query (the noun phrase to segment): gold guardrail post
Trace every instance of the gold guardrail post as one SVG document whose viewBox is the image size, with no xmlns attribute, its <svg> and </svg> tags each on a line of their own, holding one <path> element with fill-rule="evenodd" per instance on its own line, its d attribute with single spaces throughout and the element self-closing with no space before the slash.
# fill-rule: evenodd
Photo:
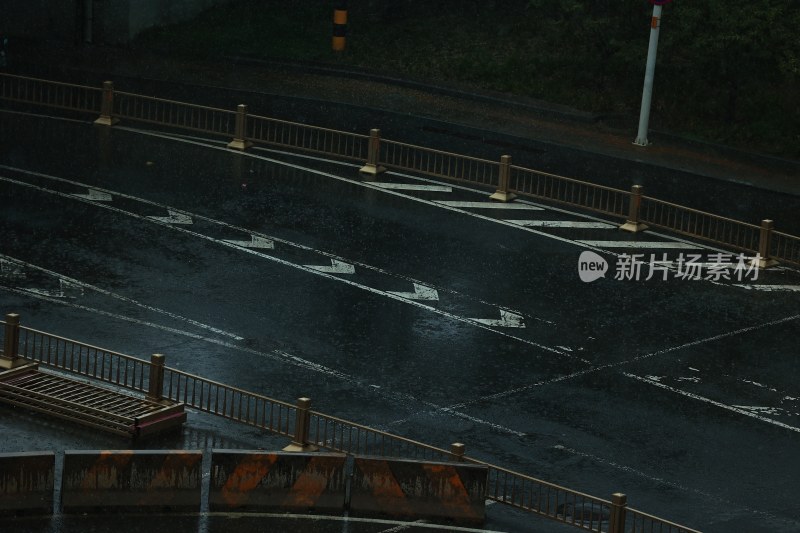
<svg viewBox="0 0 800 533">
<path fill-rule="evenodd" d="M 465 450 L 465 444 L 456 442 L 451 444 L 450 452 L 453 456 L 454 460 L 458 462 L 463 462 L 464 458 Z"/>
<path fill-rule="evenodd" d="M 509 192 L 510 168 L 511 164 L 511 155 L 502 155 L 500 161 L 499 174 L 498 189 L 490 197 L 490 199 L 505 202 L 513 200 L 517 196 L 514 194 Z"/>
<path fill-rule="evenodd" d="M 4 346 L 3 353 L 0 357 L 0 369 L 11 369 L 26 364 L 25 359 L 20 357 L 18 353 L 19 345 L 20 319 L 19 315 L 15 313 L 8 313 L 5 317 Z"/>
<path fill-rule="evenodd" d="M 101 104 L 101 112 L 100 117 L 95 120 L 94 123 L 100 125 L 111 126 L 117 123 L 119 120 L 113 117 L 114 85 L 112 81 L 105 81 L 103 84 L 103 88 Z"/>
<path fill-rule="evenodd" d="M 622 493 L 613 493 L 611 500 L 611 508 L 608 533 L 624 533 L 625 526 L 627 499 L 626 495 Z"/>
<path fill-rule="evenodd" d="M 237 109 L 235 123 L 234 139 L 227 145 L 228 148 L 240 150 L 245 150 L 253 144 L 245 139 L 246 134 L 247 104 L 238 104 Z"/>
<path fill-rule="evenodd" d="M 164 379 L 165 357 L 163 354 L 152 354 L 149 377 L 149 385 L 147 397 L 149 400 L 158 401 L 163 400 L 163 387 Z"/>
<path fill-rule="evenodd" d="M 296 411 L 295 434 L 293 441 L 282 450 L 289 452 L 310 452 L 317 451 L 318 447 L 307 442 L 308 440 L 310 424 L 310 415 L 311 399 L 306 397 L 297 398 Z"/>
<path fill-rule="evenodd" d="M 643 194 L 643 187 L 640 185 L 633 185 L 631 189 L 628 220 L 619 228 L 622 230 L 636 233 L 647 229 L 647 226 L 639 221 L 640 207 Z"/>
<path fill-rule="evenodd" d="M 778 261 L 770 257 L 772 232 L 774 228 L 774 222 L 768 218 L 761 221 L 759 240 L 758 257 L 753 259 L 754 266 L 760 269 L 771 267 L 777 265 Z"/>
<path fill-rule="evenodd" d="M 360 170 L 360 172 L 374 177 L 381 173 L 385 172 L 385 168 L 379 165 L 380 145 L 380 129 L 371 129 L 368 147 L 368 158 L 366 163 Z"/>
</svg>

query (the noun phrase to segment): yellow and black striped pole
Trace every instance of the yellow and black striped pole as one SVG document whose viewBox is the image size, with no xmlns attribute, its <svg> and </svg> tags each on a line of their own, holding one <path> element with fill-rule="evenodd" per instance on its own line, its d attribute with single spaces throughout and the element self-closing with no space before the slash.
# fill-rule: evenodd
<svg viewBox="0 0 800 533">
<path fill-rule="evenodd" d="M 335 0 L 334 4 L 333 23 L 333 28 L 332 47 L 333 51 L 339 52 L 345 50 L 347 22 L 347 0 Z"/>
</svg>

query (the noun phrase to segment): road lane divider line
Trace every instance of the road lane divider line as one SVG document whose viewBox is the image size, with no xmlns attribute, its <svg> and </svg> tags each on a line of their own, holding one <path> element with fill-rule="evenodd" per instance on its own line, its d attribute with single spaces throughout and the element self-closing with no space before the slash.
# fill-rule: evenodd
<svg viewBox="0 0 800 533">
<path fill-rule="evenodd" d="M 568 221 L 546 220 L 512 220 L 506 219 L 507 222 L 527 227 L 552 228 L 588 229 L 616 229 L 619 227 L 610 223 L 603 222 L 581 221 Z"/>
<path fill-rule="evenodd" d="M 415 191 L 440 192 L 452 193 L 452 188 L 448 186 L 436 185 L 410 184 L 400 183 L 373 182 L 374 185 L 384 189 Z"/>
<path fill-rule="evenodd" d="M 578 242 L 591 246 L 601 248 L 620 248 L 649 249 L 653 248 L 660 249 L 702 249 L 703 247 L 699 245 L 684 242 L 670 241 L 621 241 L 599 240 L 579 240 Z"/>
<path fill-rule="evenodd" d="M 461 409 L 477 404 L 501 399 L 531 390 L 536 388 L 571 380 L 577 378 L 602 371 L 624 366 L 654 357 L 696 346 L 740 335 L 793 321 L 800 320 L 800 314 L 794 315 L 716 335 L 659 350 L 638 356 L 628 360 L 594 366 L 571 373 L 562 375 L 483 396 L 441 408 L 444 413 L 452 409 Z M 404 419 L 399 419 L 388 424 L 389 426 L 407 422 L 422 414 L 436 414 L 433 412 L 420 412 Z"/>
<path fill-rule="evenodd" d="M 693 393 L 681 390 L 651 379 L 633 374 L 624 372 L 624 376 L 662 389 L 701 402 L 733 412 L 792 431 L 800 433 L 800 428 L 789 425 L 749 410 L 730 405 Z"/>
<path fill-rule="evenodd" d="M 511 202 L 507 203 L 502 202 L 482 201 L 456 201 L 434 200 L 433 203 L 451 207 L 463 208 L 486 209 L 518 210 L 541 211 L 545 209 L 543 208 L 528 204 Z"/>
<path fill-rule="evenodd" d="M 414 283 L 414 292 L 387 291 L 398 296 L 405 298 L 417 300 L 426 300 L 439 301 L 438 291 L 434 288 L 422 285 L 423 284 Z"/>
<path fill-rule="evenodd" d="M 24 268 L 34 270 L 55 278 L 61 282 L 92 291 L 97 293 L 135 306 L 148 311 L 160 314 L 205 330 L 220 335 L 231 338 L 237 341 L 242 341 L 244 337 L 237 335 L 166 310 L 145 304 L 131 298 L 103 289 L 99 287 L 30 263 L 8 256 L 4 254 L 0 254 L 0 258 L 5 262 L 11 263 Z M 22 290 L 31 290 L 29 289 L 19 289 Z"/>
<path fill-rule="evenodd" d="M 306 267 L 320 272 L 334 274 L 355 274 L 355 269 L 353 265 L 342 261 L 331 259 L 330 262 L 330 266 L 324 265 L 319 266 L 317 265 L 303 265 Z"/>
</svg>

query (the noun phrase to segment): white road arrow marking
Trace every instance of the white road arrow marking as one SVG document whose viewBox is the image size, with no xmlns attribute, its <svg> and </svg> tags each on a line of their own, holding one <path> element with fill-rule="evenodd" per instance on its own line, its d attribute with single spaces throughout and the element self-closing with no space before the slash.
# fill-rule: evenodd
<svg viewBox="0 0 800 533">
<path fill-rule="evenodd" d="M 191 217 L 182 213 L 172 210 L 168 210 L 169 215 L 168 217 L 152 216 L 148 216 L 147 218 L 160 222 L 171 224 L 191 225 L 193 222 Z"/>
<path fill-rule="evenodd" d="M 274 249 L 274 241 L 255 235 L 251 235 L 251 241 L 229 240 L 224 240 L 224 242 L 232 244 L 243 248 L 260 249 Z"/>
<path fill-rule="evenodd" d="M 452 187 L 439 185 L 403 184 L 405 183 L 381 183 L 376 182 L 370 184 L 385 189 L 398 190 L 421 191 L 448 192 L 452 192 Z"/>
<path fill-rule="evenodd" d="M 473 321 L 493 327 L 504 327 L 523 328 L 525 327 L 522 316 L 502 309 L 500 311 L 500 319 L 478 319 L 472 318 Z"/>
<path fill-rule="evenodd" d="M 414 287 L 414 292 L 406 292 L 386 291 L 390 293 L 404 298 L 416 300 L 432 300 L 439 301 L 438 293 L 435 289 L 417 283 L 413 283 Z"/>
<path fill-rule="evenodd" d="M 91 201 L 95 201 L 108 202 L 112 201 L 112 197 L 110 194 L 90 188 L 88 190 L 88 194 L 73 194 L 73 196 Z"/>
<path fill-rule="evenodd" d="M 331 266 L 305 265 L 303 266 L 320 272 L 334 274 L 351 274 L 355 273 L 354 265 L 333 259 L 331 259 Z"/>
</svg>

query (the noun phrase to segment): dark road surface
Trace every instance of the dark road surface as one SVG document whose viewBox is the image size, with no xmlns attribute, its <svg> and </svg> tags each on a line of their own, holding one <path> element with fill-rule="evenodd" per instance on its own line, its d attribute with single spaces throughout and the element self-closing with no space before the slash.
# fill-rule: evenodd
<svg viewBox="0 0 800 533">
<path fill-rule="evenodd" d="M 24 325 L 140 357 L 164 352 L 168 365 L 282 400 L 311 396 L 314 409 L 441 447 L 464 441 L 470 456 L 598 496 L 624 491 L 631 506 L 707 532 L 791 532 L 800 529 L 799 485 L 800 399 L 798 344 L 800 333 L 800 273 L 790 268 L 745 272 L 728 269 L 715 279 L 678 279 L 674 270 L 653 272 L 653 279 L 614 279 L 627 253 L 676 262 L 688 254 L 699 254 L 707 265 L 721 251 L 656 232 L 625 234 L 611 221 L 537 203 L 490 204 L 486 192 L 390 173 L 378 183 L 363 182 L 356 166 L 260 149 L 241 154 L 226 150 L 223 142 L 167 136 L 121 126 L 108 130 L 80 122 L 35 117 L 0 111 L 1 310 L 20 313 Z M 0 419 L 1 451 L 124 448 L 124 441 L 5 409 Z M 140 444 L 152 448 L 281 448 L 285 443 L 254 430 L 192 412 L 183 433 Z M 698 180 L 695 197 L 706 193 L 729 216 L 761 217 L 757 206 L 770 205 L 772 216 L 795 223 L 799 198 L 734 186 Z M 562 531 L 559 526 L 490 505 L 487 531 Z M 578 257 L 591 249 L 611 264 L 606 277 L 587 284 L 578 277 Z M 396 524 L 325 524 L 325 531 L 395 531 Z M 600 158 L 591 163 L 603 167 L 611 180 L 631 169 L 613 168 Z M 680 196 L 682 187 L 660 180 L 665 195 Z M 204 528 L 218 530 L 213 517 L 203 516 Z M 74 521 L 59 525 L 65 531 L 87 526 Z"/>
</svg>

